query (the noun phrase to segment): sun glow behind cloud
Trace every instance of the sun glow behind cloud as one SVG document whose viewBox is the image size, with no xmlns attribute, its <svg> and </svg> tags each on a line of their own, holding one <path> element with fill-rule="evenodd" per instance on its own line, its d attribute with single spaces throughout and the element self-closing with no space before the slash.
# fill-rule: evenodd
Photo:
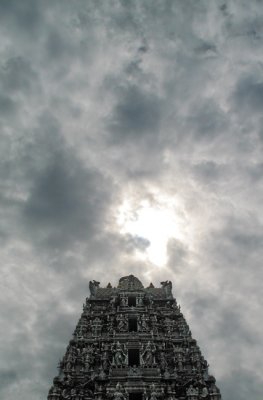
<svg viewBox="0 0 263 400">
<path fill-rule="evenodd" d="M 158 200 L 153 202 L 147 199 L 143 199 L 137 204 L 135 204 L 126 198 L 120 207 L 117 222 L 122 234 L 129 234 L 137 238 L 145 239 L 149 242 L 149 246 L 142 250 L 140 249 L 136 249 L 136 257 L 142 260 L 148 260 L 158 266 L 162 266 L 166 264 L 168 255 L 167 254 L 167 245 L 170 238 L 175 238 L 179 240 L 184 240 L 185 234 L 183 218 L 177 211 L 178 203 L 173 199 L 159 197 Z"/>
</svg>

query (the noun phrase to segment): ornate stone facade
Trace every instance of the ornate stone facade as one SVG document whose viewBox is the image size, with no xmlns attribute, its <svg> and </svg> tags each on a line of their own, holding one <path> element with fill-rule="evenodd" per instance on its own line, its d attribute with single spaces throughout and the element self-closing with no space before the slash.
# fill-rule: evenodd
<svg viewBox="0 0 263 400">
<path fill-rule="evenodd" d="M 141 283 L 135 276 L 131 275 L 120 279 L 118 287 L 114 289 L 110 284 L 105 288 L 100 288 L 98 281 L 90 282 L 90 297 L 86 299 L 82 314 L 63 358 L 59 365 L 59 375 L 55 379 L 48 395 L 48 400 L 202 400 L 221 400 L 220 392 L 215 383 L 215 378 L 208 373 L 208 364 L 202 355 L 172 294 L 172 285 L 170 281 L 161 282 L 161 288 L 155 288 L 152 284 L 145 289 Z"/>
</svg>

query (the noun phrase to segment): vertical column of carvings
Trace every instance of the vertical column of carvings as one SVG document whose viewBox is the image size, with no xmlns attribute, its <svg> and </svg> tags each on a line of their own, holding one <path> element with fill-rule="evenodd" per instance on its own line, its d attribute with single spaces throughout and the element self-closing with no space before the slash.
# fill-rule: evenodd
<svg viewBox="0 0 263 400">
<path fill-rule="evenodd" d="M 171 377 L 173 378 L 170 382 L 173 387 L 175 387 L 175 393 L 179 398 L 196 399 L 208 399 L 212 398 L 219 399 L 221 398 L 220 393 L 215 384 L 215 377 L 208 375 L 208 365 L 194 339 L 192 337 L 191 332 L 183 316 L 175 302 L 167 302 L 168 312 L 163 312 L 164 316 L 164 325 L 166 333 L 166 344 L 169 349 L 170 357 L 168 357 L 169 372 Z M 169 376 L 167 373 L 167 379 Z"/>
<path fill-rule="evenodd" d="M 113 325 L 111 320 L 106 312 L 110 304 L 99 302 L 95 300 L 88 300 L 84 308 L 80 319 L 73 334 L 73 340 L 70 341 L 65 354 L 59 366 L 60 371 L 59 376 L 54 379 L 54 383 L 49 392 L 48 400 L 85 400 L 98 398 L 102 398 L 105 393 L 105 380 L 109 372 L 110 366 L 111 349 L 108 342 L 111 329 L 106 330 Z"/>
</svg>

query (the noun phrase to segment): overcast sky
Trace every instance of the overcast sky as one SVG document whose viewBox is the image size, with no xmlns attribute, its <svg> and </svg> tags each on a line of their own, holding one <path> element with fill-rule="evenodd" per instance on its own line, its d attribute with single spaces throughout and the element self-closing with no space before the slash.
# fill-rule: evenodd
<svg viewBox="0 0 263 400">
<path fill-rule="evenodd" d="M 0 221 L 1 286 L 0 399 L 40 400 L 45 399 L 82 309 L 82 305 L 89 293 L 88 282 L 92 279 L 116 285 L 120 277 L 132 273 L 140 278 L 147 287 L 151 281 L 157 286 L 164 279 L 172 280 L 174 294 L 221 390 L 224 400 L 262 400 L 263 384 L 262 332 L 263 184 L 263 5 L 261 0 L 79 0 L 0 0 L 0 79 L 1 167 Z"/>
</svg>

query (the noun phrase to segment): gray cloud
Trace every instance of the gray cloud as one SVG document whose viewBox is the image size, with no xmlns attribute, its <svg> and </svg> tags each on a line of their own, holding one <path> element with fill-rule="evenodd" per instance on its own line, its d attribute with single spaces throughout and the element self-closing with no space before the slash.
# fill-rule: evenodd
<svg viewBox="0 0 263 400">
<path fill-rule="evenodd" d="M 250 397 L 255 399 L 260 398 L 262 393 L 261 384 L 258 378 L 249 371 L 245 369 L 237 369 L 230 374 L 226 379 L 225 386 L 225 398 L 231 399 L 235 394 L 235 390 L 236 390 L 233 386 L 232 382 L 234 381 L 237 383 L 239 395 L 241 398 Z"/>
<path fill-rule="evenodd" d="M 11 384 L 17 380 L 17 374 L 15 370 L 1 370 L 0 373 L 0 378 L 2 387 L 5 387 Z"/>
<path fill-rule="evenodd" d="M 7 92 L 14 93 L 19 91 L 25 94 L 30 90 L 37 77 L 37 75 L 32 69 L 29 62 L 25 58 L 18 56 L 20 57 L 16 57 L 8 59 L 6 63 L 2 66 L 1 73 L 2 89 Z"/>
<path fill-rule="evenodd" d="M 263 82 L 255 82 L 253 77 L 242 77 L 238 83 L 236 89 L 234 93 L 234 98 L 236 102 L 238 107 L 239 107 L 246 112 L 261 112 L 262 108 L 263 100 Z"/>
<path fill-rule="evenodd" d="M 171 266 L 174 271 L 179 274 L 182 269 L 187 268 L 187 262 L 189 255 L 189 250 L 185 244 L 175 239 L 170 239 L 168 243 L 167 247 L 169 258 L 168 264 Z"/>
<path fill-rule="evenodd" d="M 16 105 L 14 101 L 7 96 L 0 96 L 0 112 L 3 118 L 6 116 L 6 117 L 10 117 L 11 113 L 13 116 L 16 110 Z"/>
<path fill-rule="evenodd" d="M 146 239 L 137 235 L 133 236 L 133 235 L 128 234 L 126 235 L 127 247 L 128 252 L 130 248 L 130 250 L 132 250 L 137 249 L 141 251 L 144 251 L 150 244 L 149 240 Z"/>
<path fill-rule="evenodd" d="M 2 0 L 0 7 L 0 13 L 3 20 L 10 24 L 10 22 L 14 23 L 14 24 L 18 25 L 20 32 L 28 34 L 31 34 L 36 32 L 41 16 L 40 10 L 41 8 L 41 1 L 34 1 L 28 0 L 22 4 L 18 4 L 15 0 L 8 1 L 6 0 Z"/>
<path fill-rule="evenodd" d="M 206 183 L 209 183 L 217 181 L 221 178 L 225 179 L 224 178 L 224 176 L 227 171 L 227 166 L 223 165 L 220 165 L 216 163 L 211 160 L 207 161 L 204 161 L 193 166 L 193 171 L 195 175 L 195 177 L 200 179 Z"/>
<path fill-rule="evenodd" d="M 35 183 L 33 186 L 24 210 L 25 221 L 34 234 L 34 237 L 38 236 L 42 237 L 50 246 L 60 247 L 61 246 L 65 247 L 71 242 L 78 240 L 87 240 L 99 230 L 105 216 L 105 208 L 109 200 L 109 193 L 105 188 L 107 184 L 103 177 L 91 170 L 85 170 L 79 161 L 61 154 L 54 153 L 54 158 L 46 168 L 40 174 L 35 177 Z"/>
<path fill-rule="evenodd" d="M 152 135 L 158 133 L 158 129 L 160 124 L 161 112 L 161 102 L 154 93 L 148 93 L 143 90 L 141 90 L 137 87 L 131 86 L 133 87 L 128 87 L 121 91 L 118 102 L 114 111 L 111 124 L 111 129 L 113 137 L 116 141 L 115 135 L 117 135 L 117 139 L 122 140 L 126 138 L 134 139 L 136 136 L 139 140 L 143 135 L 148 134 Z"/>
</svg>

